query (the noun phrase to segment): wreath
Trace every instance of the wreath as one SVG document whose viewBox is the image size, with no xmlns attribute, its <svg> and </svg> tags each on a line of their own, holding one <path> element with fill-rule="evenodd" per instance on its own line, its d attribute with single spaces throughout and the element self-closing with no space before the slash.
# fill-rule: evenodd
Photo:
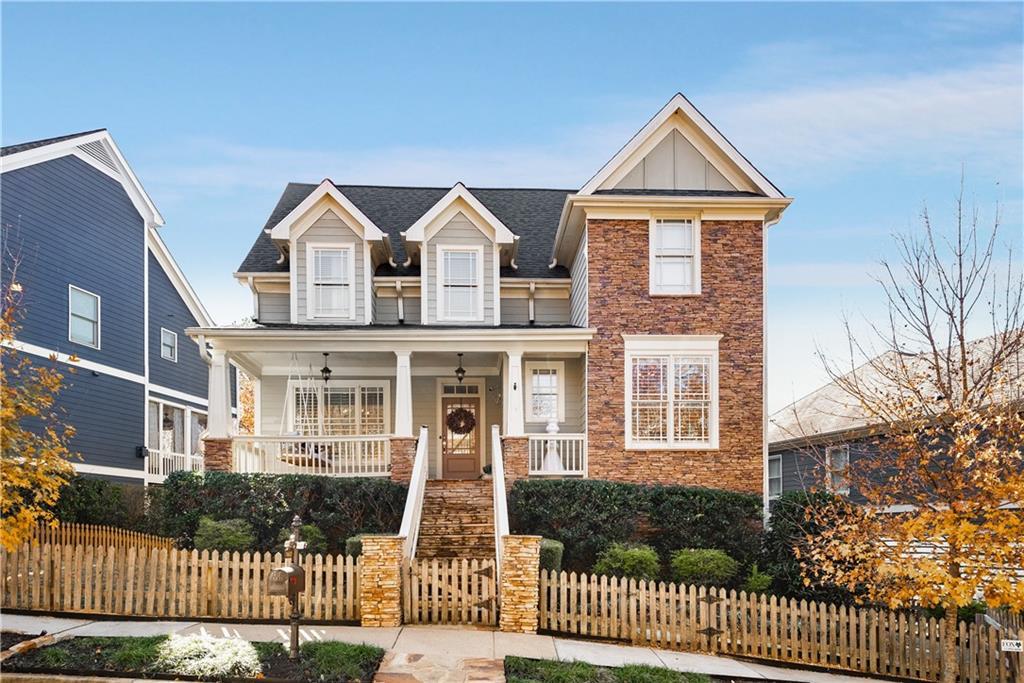
<svg viewBox="0 0 1024 683">
<path fill-rule="evenodd" d="M 446 426 L 451 433 L 462 435 L 470 433 L 476 427 L 476 419 L 474 413 L 468 409 L 463 407 L 459 407 L 451 411 L 446 418 Z"/>
</svg>

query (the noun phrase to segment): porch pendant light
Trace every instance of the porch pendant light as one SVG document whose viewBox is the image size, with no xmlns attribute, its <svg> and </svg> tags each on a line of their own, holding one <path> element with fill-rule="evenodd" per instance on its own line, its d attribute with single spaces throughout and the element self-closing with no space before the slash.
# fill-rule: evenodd
<svg viewBox="0 0 1024 683">
<path fill-rule="evenodd" d="M 463 353 L 461 352 L 457 354 L 459 358 L 459 365 L 455 371 L 455 375 L 460 385 L 466 376 L 466 372 L 462 364 Z"/>
<path fill-rule="evenodd" d="M 324 367 L 320 371 L 325 384 L 331 379 L 332 371 L 327 364 L 328 352 L 323 352 L 324 360 Z"/>
</svg>

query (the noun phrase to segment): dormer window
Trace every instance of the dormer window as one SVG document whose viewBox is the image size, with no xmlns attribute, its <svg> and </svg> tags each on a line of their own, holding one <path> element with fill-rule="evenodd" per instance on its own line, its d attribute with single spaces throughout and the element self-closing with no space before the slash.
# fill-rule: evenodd
<svg viewBox="0 0 1024 683">
<path fill-rule="evenodd" d="M 349 244 L 323 244 L 307 243 L 307 256 L 306 261 L 308 270 L 307 309 L 307 317 L 315 318 L 353 319 L 355 308 L 355 292 L 353 254 L 353 246 Z"/>
<path fill-rule="evenodd" d="M 650 234 L 650 294 L 655 295 L 691 295 L 700 293 L 700 280 L 699 227 L 693 218 L 652 219 Z"/>
<path fill-rule="evenodd" d="M 482 273 L 483 249 L 479 246 L 453 247 L 438 245 L 439 286 L 437 319 L 444 321 L 479 321 L 483 319 L 483 292 Z"/>
</svg>

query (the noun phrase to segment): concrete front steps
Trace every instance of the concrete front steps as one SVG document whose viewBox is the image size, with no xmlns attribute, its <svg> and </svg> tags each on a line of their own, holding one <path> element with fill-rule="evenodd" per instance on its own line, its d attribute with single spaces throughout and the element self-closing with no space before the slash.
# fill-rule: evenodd
<svg viewBox="0 0 1024 683">
<path fill-rule="evenodd" d="M 492 482 L 488 480 L 429 480 L 426 485 L 416 553 L 416 557 L 425 559 L 438 558 L 494 559 L 495 553 Z"/>
</svg>

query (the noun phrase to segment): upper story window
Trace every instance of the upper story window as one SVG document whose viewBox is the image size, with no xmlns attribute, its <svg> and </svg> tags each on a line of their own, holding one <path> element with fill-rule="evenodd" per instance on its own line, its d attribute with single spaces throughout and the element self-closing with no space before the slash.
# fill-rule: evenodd
<svg viewBox="0 0 1024 683">
<path fill-rule="evenodd" d="M 676 218 L 672 219 L 653 219 L 651 223 L 650 238 L 650 294 L 655 295 L 691 295 L 700 293 L 700 247 L 699 228 L 696 220 L 691 218 Z"/>
<path fill-rule="evenodd" d="M 307 247 L 308 288 L 307 293 L 307 317 L 353 319 L 355 314 L 355 293 L 353 251 L 352 245 L 330 245 L 309 243 Z"/>
<path fill-rule="evenodd" d="M 769 499 L 778 498 L 782 493 L 782 470 L 781 455 L 769 456 L 768 463 L 768 495 Z"/>
<path fill-rule="evenodd" d="M 850 448 L 849 443 L 835 446 L 829 446 L 825 448 L 826 474 L 826 483 L 828 490 L 839 495 L 848 495 L 850 491 L 848 473 L 850 462 Z"/>
<path fill-rule="evenodd" d="M 639 449 L 706 449 L 718 447 L 718 359 L 717 338 L 696 337 L 692 338 L 645 336 L 626 336 L 627 377 L 626 381 L 627 415 L 626 435 L 627 447 Z"/>
<path fill-rule="evenodd" d="M 564 362 L 533 362 L 529 361 L 525 363 L 526 380 L 526 420 L 530 422 L 547 422 L 552 419 L 563 423 L 565 418 Z"/>
<path fill-rule="evenodd" d="M 175 362 L 177 361 L 177 334 L 164 328 L 161 328 L 160 335 L 160 350 L 161 358 Z"/>
<path fill-rule="evenodd" d="M 100 349 L 100 307 L 101 301 L 100 296 L 69 284 L 69 341 Z"/>
<path fill-rule="evenodd" d="M 460 247 L 452 247 L 438 246 L 438 320 L 457 321 L 475 321 L 483 319 L 483 293 L 482 272 L 483 250 L 480 246 Z"/>
</svg>

